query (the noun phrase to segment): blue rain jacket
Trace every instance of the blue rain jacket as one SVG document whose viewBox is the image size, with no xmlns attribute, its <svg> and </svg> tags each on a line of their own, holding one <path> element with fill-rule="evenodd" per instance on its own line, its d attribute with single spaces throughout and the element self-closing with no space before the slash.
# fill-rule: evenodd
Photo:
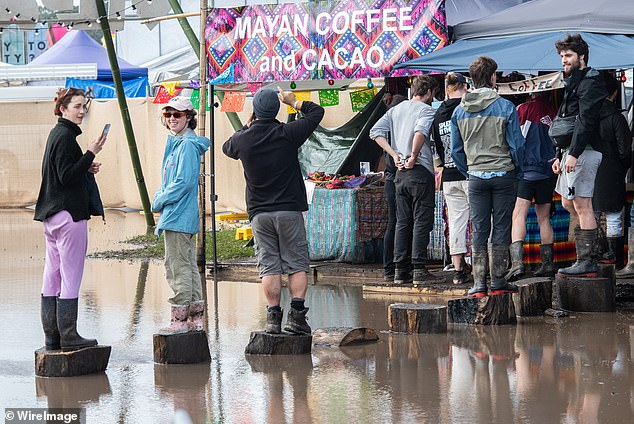
<svg viewBox="0 0 634 424">
<path fill-rule="evenodd" d="M 192 234 L 198 233 L 199 227 L 198 192 L 198 186 L 200 171 L 200 156 L 204 154 L 210 146 L 210 141 L 207 137 L 197 136 L 190 130 L 183 135 L 175 136 L 169 136 L 165 150 L 162 167 L 162 182 L 154 197 L 151 208 L 153 212 L 160 212 L 160 217 L 156 229 L 156 235 L 160 236 L 163 230 L 168 230 Z"/>
</svg>

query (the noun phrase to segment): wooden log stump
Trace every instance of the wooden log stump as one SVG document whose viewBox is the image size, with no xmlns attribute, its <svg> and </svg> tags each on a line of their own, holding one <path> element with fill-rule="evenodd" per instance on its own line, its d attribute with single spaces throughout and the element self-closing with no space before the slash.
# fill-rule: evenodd
<svg viewBox="0 0 634 424">
<path fill-rule="evenodd" d="M 612 272 L 612 278 L 600 277 L 574 277 L 557 274 L 555 280 L 555 285 L 560 308 L 564 310 L 579 312 L 614 312 L 616 309 L 616 281 Z"/>
<path fill-rule="evenodd" d="M 264 355 L 298 355 L 311 353 L 312 345 L 312 335 L 297 335 L 288 333 L 274 334 L 268 334 L 263 331 L 251 332 L 249 343 L 245 349 L 245 354 Z"/>
<path fill-rule="evenodd" d="M 552 282 L 551 278 L 536 277 L 519 280 L 515 283 L 520 291 L 512 296 L 516 315 L 519 316 L 542 316 L 546 310 L 552 307 Z"/>
<path fill-rule="evenodd" d="M 328 328 L 323 328 L 314 330 L 312 335 L 313 337 L 313 345 L 330 347 L 335 346 L 348 346 L 369 343 L 378 341 L 378 335 L 374 329 L 361 327 L 360 328 L 344 327 L 332 327 Z"/>
<path fill-rule="evenodd" d="M 102 372 L 107 368 L 108 363 L 111 351 L 111 346 L 99 345 L 66 352 L 60 350 L 52 351 L 47 351 L 44 347 L 35 351 L 35 375 L 42 377 L 70 377 Z"/>
<path fill-rule="evenodd" d="M 211 361 L 207 335 L 205 331 L 192 331 L 187 333 L 167 335 L 153 334 L 153 341 L 154 362 L 164 364 L 191 364 Z"/>
<path fill-rule="evenodd" d="M 407 333 L 445 333 L 447 330 L 447 306 L 428 304 L 412 304 L 400 303 L 388 305 L 388 326 L 391 331 Z"/>
<path fill-rule="evenodd" d="M 448 301 L 448 318 L 450 323 L 457 323 L 481 325 L 500 325 L 516 323 L 516 317 L 512 294 L 507 294 L 498 295 L 475 298 L 470 297 L 451 300 Z"/>
</svg>

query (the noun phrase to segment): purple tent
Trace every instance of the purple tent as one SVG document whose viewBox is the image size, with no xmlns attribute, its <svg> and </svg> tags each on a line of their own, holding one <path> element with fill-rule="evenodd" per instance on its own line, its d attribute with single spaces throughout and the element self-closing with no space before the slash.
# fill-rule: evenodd
<svg viewBox="0 0 634 424">
<path fill-rule="evenodd" d="M 79 30 L 74 30 L 69 32 L 58 42 L 31 62 L 34 65 L 57 64 L 92 63 L 96 63 L 98 70 L 98 80 L 112 80 L 113 78 L 106 49 L 83 31 Z M 118 58 L 118 62 L 122 79 L 125 80 L 135 78 L 148 76 L 148 69 L 136 66 L 129 63 L 122 59 Z"/>
</svg>

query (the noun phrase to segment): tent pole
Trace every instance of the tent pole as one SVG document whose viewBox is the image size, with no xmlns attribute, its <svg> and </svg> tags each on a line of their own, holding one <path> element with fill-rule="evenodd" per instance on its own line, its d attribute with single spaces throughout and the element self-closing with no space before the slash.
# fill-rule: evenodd
<svg viewBox="0 0 634 424">
<path fill-rule="evenodd" d="M 197 56 L 200 60 L 201 54 L 199 46 L 199 41 L 185 16 L 177 18 L 180 25 L 185 35 Z M 185 15 L 178 0 L 168 0 L 170 6 L 174 13 L 180 15 Z M 202 11 L 200 21 L 202 26 L 201 33 L 204 39 L 204 27 L 203 23 L 207 22 L 206 21 L 206 0 L 204 10 L 202 5 L 204 0 L 201 0 L 201 13 Z M 202 17 L 202 16 L 204 16 L 204 21 Z"/>
<path fill-rule="evenodd" d="M 197 260 L 198 268 L 201 278 L 205 279 L 206 263 L 206 240 L 205 236 L 206 230 L 206 181 L 205 177 L 206 169 L 206 159 L 204 154 L 200 159 L 199 197 L 199 208 L 200 224 L 197 241 Z M 204 43 L 199 45 L 199 70 L 200 86 L 199 91 L 198 124 L 197 130 L 199 136 L 206 136 L 206 116 L 207 94 L 207 63 Z M 206 13 L 200 13 L 200 29 L 201 37 L 204 37 L 206 18 Z M 207 7 L 207 0 L 200 0 L 201 11 L 205 11 Z M 206 284 L 203 284 L 203 295 L 205 300 L 207 299 Z M 213 133 L 210 138 L 213 140 Z M 212 143 L 211 149 L 214 148 Z M 212 219 L 216 218 L 212 216 Z"/>
<path fill-rule="evenodd" d="M 210 187 L 210 192 L 212 223 L 213 260 L 213 274 L 214 284 L 217 280 L 218 263 L 217 258 L 217 244 L 216 221 L 215 219 L 217 195 L 215 190 L 215 145 L 210 150 L 210 166 L 211 170 Z M 213 136 L 215 127 L 215 110 L 216 104 L 214 100 L 214 86 L 210 84 L 209 89 L 210 87 L 210 132 Z"/>
<path fill-rule="evenodd" d="M 154 218 L 150 208 L 150 203 L 139 157 L 133 129 L 120 73 L 113 42 L 106 10 L 103 0 L 95 0 L 101 23 L 101 27 L 105 42 L 112 73 L 117 98 L 127 140 L 133 167 L 139 192 L 148 230 L 155 226 Z"/>
</svg>

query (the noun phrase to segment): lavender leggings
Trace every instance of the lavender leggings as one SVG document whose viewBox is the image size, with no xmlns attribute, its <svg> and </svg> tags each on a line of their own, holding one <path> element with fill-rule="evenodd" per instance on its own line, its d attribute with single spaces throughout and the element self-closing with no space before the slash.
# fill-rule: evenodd
<svg viewBox="0 0 634 424">
<path fill-rule="evenodd" d="M 64 299 L 73 299 L 78 297 L 84 268 L 84 261 L 87 249 L 88 232 L 87 227 L 87 219 L 75 222 L 67 211 L 63 210 L 45 220 L 43 224 L 46 241 L 46 259 L 43 277 L 42 296 L 58 296 Z"/>
</svg>

